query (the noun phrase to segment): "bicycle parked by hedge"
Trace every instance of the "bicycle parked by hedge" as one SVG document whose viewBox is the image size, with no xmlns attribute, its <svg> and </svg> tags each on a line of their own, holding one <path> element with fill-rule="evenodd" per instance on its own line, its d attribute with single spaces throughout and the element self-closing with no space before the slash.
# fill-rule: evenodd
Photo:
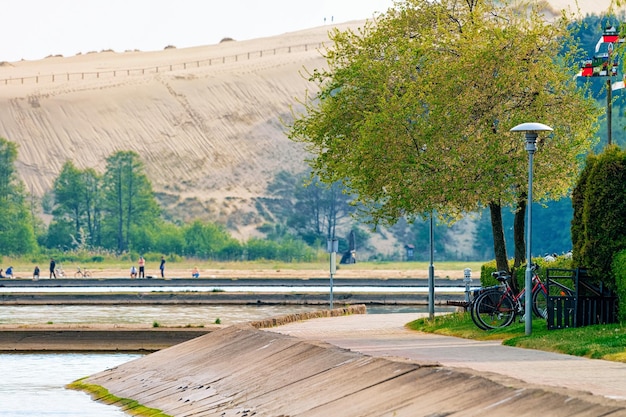
<svg viewBox="0 0 626 417">
<path fill-rule="evenodd" d="M 476 326 L 484 330 L 494 329 L 508 326 L 515 320 L 516 316 L 525 317 L 525 287 L 516 295 L 510 283 L 511 277 L 506 271 L 498 271 L 491 274 L 501 285 L 482 290 L 472 303 L 470 307 L 471 317 Z M 548 291 L 553 295 L 573 295 L 575 291 L 555 281 L 550 289 L 542 282 L 537 272 L 539 268 L 537 264 L 531 264 L 532 275 L 532 312 L 538 317 L 546 319 L 548 311 Z"/>
</svg>

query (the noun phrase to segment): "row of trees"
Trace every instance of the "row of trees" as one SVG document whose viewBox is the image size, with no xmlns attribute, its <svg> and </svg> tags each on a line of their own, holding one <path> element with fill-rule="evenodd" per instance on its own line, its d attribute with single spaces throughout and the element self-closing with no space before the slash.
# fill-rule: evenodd
<svg viewBox="0 0 626 417">
<path fill-rule="evenodd" d="M 113 254 L 126 253 L 140 254 L 161 253 L 219 260 L 263 259 L 298 260 L 313 260 L 318 253 L 301 240 L 285 233 L 270 240 L 252 238 L 244 243 L 232 237 L 223 226 L 209 222 L 193 221 L 187 224 L 178 225 L 164 220 L 150 182 L 145 173 L 144 166 L 137 153 L 130 151 L 119 151 L 106 158 L 106 168 L 102 174 L 90 168 L 79 170 L 72 161 L 65 162 L 53 185 L 53 199 L 47 203 L 53 219 L 47 228 L 38 217 L 36 208 L 27 204 L 35 199 L 29 199 L 15 170 L 15 163 L 18 151 L 16 144 L 0 137 L 0 244 L 0 255 L 19 255 L 36 253 L 43 249 L 58 252 L 76 251 L 86 253 L 105 250 Z"/>
</svg>

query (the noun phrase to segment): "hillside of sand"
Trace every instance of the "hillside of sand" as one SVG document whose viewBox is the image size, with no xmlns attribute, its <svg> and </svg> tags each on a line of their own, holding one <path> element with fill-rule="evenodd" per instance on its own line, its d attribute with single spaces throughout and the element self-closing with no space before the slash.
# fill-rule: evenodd
<svg viewBox="0 0 626 417">
<path fill-rule="evenodd" d="M 280 170 L 299 172 L 305 168 L 305 154 L 301 145 L 292 142 L 285 136 L 285 124 L 300 107 L 298 102 L 312 86 L 306 79 L 307 72 L 326 65 L 322 55 L 331 25 L 271 37 L 244 41 L 224 41 L 219 44 L 180 49 L 171 47 L 155 52 L 127 51 L 104 51 L 84 52 L 70 57 L 52 56 L 36 61 L 0 62 L 0 136 L 19 144 L 17 169 L 29 192 L 39 198 L 48 193 L 63 164 L 69 159 L 80 169 L 91 167 L 103 173 L 107 157 L 118 150 L 133 150 L 140 154 L 161 204 L 172 218 L 185 220 L 197 218 L 224 223 L 236 237 L 248 238 L 265 220 L 259 197 L 266 196 L 266 186 Z M 581 14 L 606 10 L 609 2 L 572 2 L 553 0 L 551 9 L 554 16 L 560 8 L 580 9 Z M 358 21 L 333 25 L 341 30 L 362 26 L 364 22 Z"/>
<path fill-rule="evenodd" d="M 157 52 L 97 52 L 68 57 L 51 57 L 38 61 L 3 62 L 0 69 L 0 136 L 19 144 L 18 171 L 30 193 L 40 197 L 48 192 L 65 161 L 71 160 L 80 168 L 92 167 L 103 173 L 108 155 L 120 150 L 133 150 L 140 154 L 160 202 L 176 217 L 185 219 L 196 217 L 220 221 L 245 235 L 247 226 L 255 226 L 262 221 L 254 208 L 256 199 L 264 194 L 267 185 L 280 170 L 299 172 L 305 168 L 303 148 L 286 138 L 284 123 L 310 86 L 306 79 L 307 70 L 324 67 L 322 52 L 331 28 L 327 26 L 268 38 L 245 41 L 224 41 L 217 45 L 180 49 L 170 48 Z M 355 28 L 364 22 L 340 24 L 339 29 Z"/>
</svg>

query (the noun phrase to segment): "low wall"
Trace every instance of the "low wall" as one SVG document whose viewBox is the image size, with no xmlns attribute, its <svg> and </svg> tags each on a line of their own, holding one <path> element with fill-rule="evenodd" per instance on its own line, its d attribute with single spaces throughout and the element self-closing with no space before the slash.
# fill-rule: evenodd
<svg viewBox="0 0 626 417">
<path fill-rule="evenodd" d="M 124 328 L 110 328 L 106 329 L 90 328 L 73 328 L 75 329 L 47 327 L 48 328 L 26 328 L 4 329 L 0 330 L 0 352 L 84 352 L 154 352 L 178 344 L 214 331 L 218 327 L 204 328 L 148 328 L 144 329 Z"/>
<path fill-rule="evenodd" d="M 256 329 L 249 326 L 231 326 L 88 377 L 83 383 L 103 387 L 119 399 L 131 399 L 147 407 L 160 410 L 171 416 L 342 416 L 482 416 L 576 416 L 625 415 L 626 409 L 606 399 L 601 402 L 582 395 L 573 395 L 546 388 L 534 387 L 509 378 L 456 369 L 407 361 L 372 357 L 320 342 L 305 341 L 286 335 Z M 110 400 L 106 392 L 99 391 L 95 399 Z M 118 400 L 117 405 L 130 408 L 128 400 Z"/>
</svg>

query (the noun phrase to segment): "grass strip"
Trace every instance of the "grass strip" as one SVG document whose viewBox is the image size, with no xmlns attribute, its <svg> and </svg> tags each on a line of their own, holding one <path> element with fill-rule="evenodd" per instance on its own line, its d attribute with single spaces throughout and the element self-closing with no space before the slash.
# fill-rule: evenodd
<svg viewBox="0 0 626 417">
<path fill-rule="evenodd" d="M 135 400 L 118 397 L 112 394 L 105 388 L 101 386 L 84 382 L 86 378 L 82 378 L 67 385 L 66 388 L 85 392 L 91 395 L 94 400 L 110 405 L 114 405 L 120 408 L 125 412 L 131 415 L 143 417 L 172 417 L 161 410 L 144 406 L 140 404 Z"/>
<path fill-rule="evenodd" d="M 626 363 L 626 324 L 607 324 L 552 330 L 548 330 L 545 320 L 534 319 L 532 323 L 532 333 L 529 337 L 525 335 L 525 322 L 515 322 L 504 328 L 485 331 L 478 329 L 472 321 L 469 312 L 460 312 L 447 315 L 435 316 L 433 320 L 426 318 L 419 319 L 408 324 L 409 329 L 431 333 L 477 340 L 501 340 L 504 345 L 572 355 L 582 357 Z"/>
</svg>

